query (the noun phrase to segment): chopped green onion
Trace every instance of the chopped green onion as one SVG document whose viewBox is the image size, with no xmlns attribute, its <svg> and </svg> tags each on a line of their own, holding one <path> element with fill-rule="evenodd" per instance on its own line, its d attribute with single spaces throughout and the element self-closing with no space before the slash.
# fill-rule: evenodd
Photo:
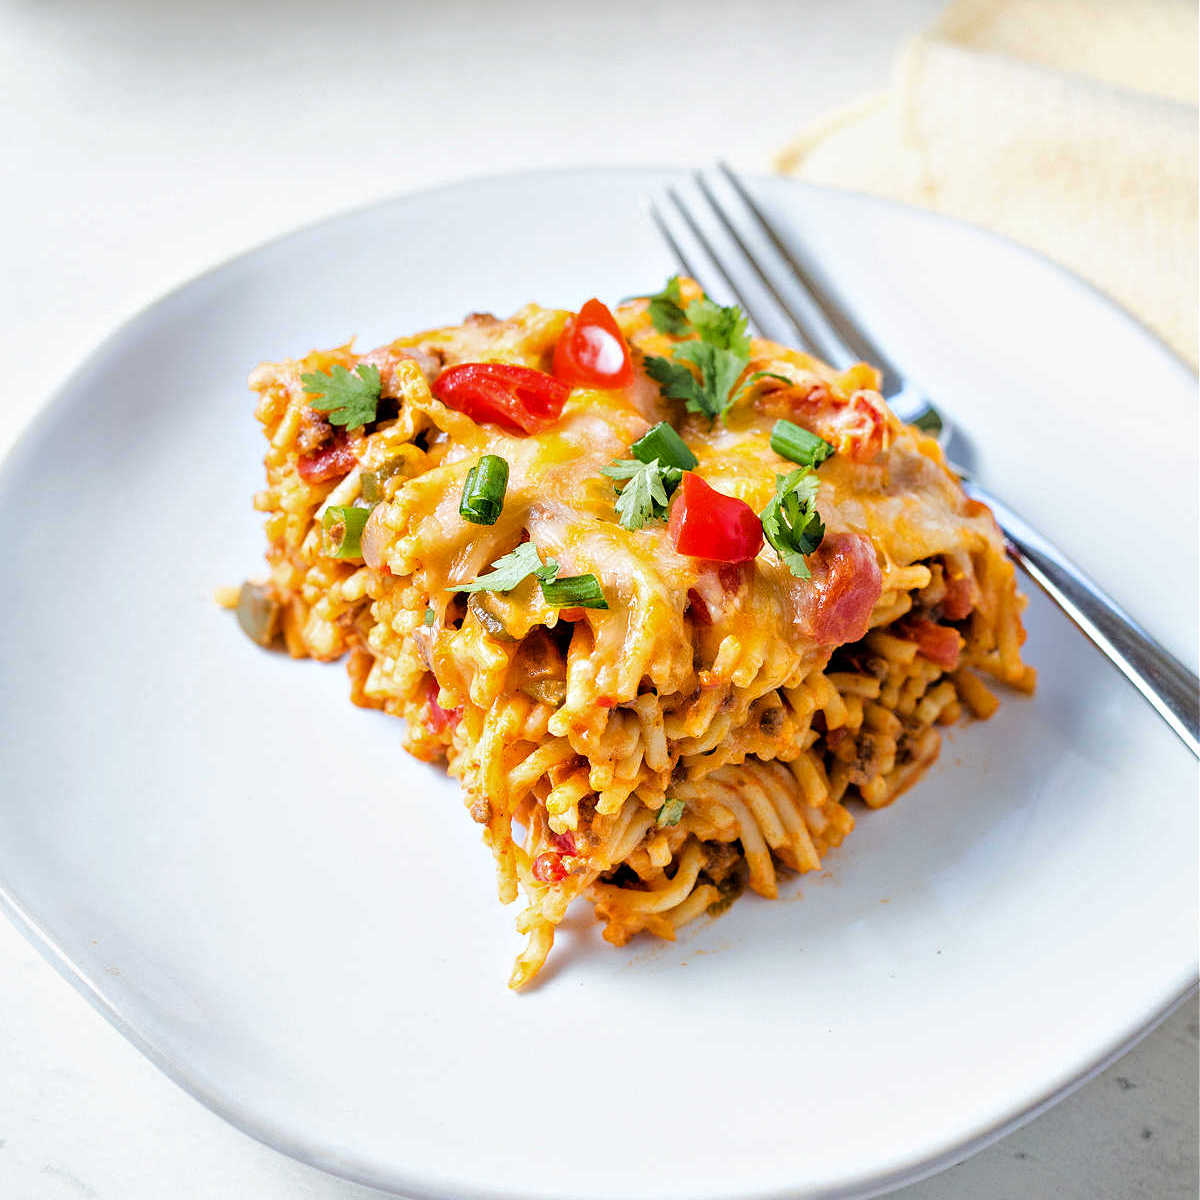
<svg viewBox="0 0 1200 1200">
<path fill-rule="evenodd" d="M 437 619 L 435 611 L 431 608 L 426 608 L 423 620 L 425 626 L 430 627 L 434 625 Z"/>
<path fill-rule="evenodd" d="M 361 557 L 361 536 L 371 510 L 366 508 L 354 506 L 331 506 L 326 509 L 322 522 L 324 537 L 324 554 L 341 559 L 355 559 Z"/>
<path fill-rule="evenodd" d="M 581 575 L 540 581 L 542 593 L 547 603 L 557 608 L 578 607 L 597 609 L 607 609 L 608 605 L 597 577 L 591 573 Z"/>
<path fill-rule="evenodd" d="M 770 440 L 771 448 L 779 455 L 803 466 L 816 466 L 823 462 L 835 452 L 833 446 L 818 436 L 788 420 L 780 419 L 775 423 Z"/>
<path fill-rule="evenodd" d="M 664 466 L 687 470 L 694 469 L 698 464 L 698 459 L 671 425 L 665 421 L 657 424 L 631 445 L 631 452 L 637 460 L 648 464 L 657 459 Z"/>
<path fill-rule="evenodd" d="M 509 474 L 508 464 L 502 457 L 488 454 L 483 456 L 467 474 L 460 503 L 460 513 L 467 521 L 482 525 L 494 525 L 502 510 Z"/>
<path fill-rule="evenodd" d="M 684 801 L 680 799 L 667 799 L 657 814 L 656 823 L 657 827 L 665 827 L 674 826 L 678 824 L 683 814 L 685 805 Z"/>
</svg>

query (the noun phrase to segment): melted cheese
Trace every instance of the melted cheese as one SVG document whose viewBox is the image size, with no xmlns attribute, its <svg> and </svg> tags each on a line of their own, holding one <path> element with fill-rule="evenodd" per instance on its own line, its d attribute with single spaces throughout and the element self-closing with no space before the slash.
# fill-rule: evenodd
<svg viewBox="0 0 1200 1200">
<path fill-rule="evenodd" d="M 666 398 L 641 368 L 641 353 L 664 351 L 664 337 L 651 329 L 643 304 L 634 304 L 617 313 L 639 365 L 633 385 L 614 391 L 574 389 L 557 424 L 542 434 L 520 437 L 480 424 L 440 404 L 413 372 L 405 376 L 404 403 L 449 437 L 449 446 L 440 465 L 406 482 L 389 504 L 385 558 L 394 577 L 410 577 L 439 615 L 450 609 L 457 589 L 527 537 L 567 575 L 594 573 L 601 582 L 609 608 L 584 612 L 596 644 L 594 677 L 571 697 L 579 712 L 597 700 L 629 702 L 647 685 L 664 695 L 695 689 L 704 671 L 719 670 L 723 655 L 729 661 L 782 650 L 793 658 L 797 675 L 826 660 L 831 648 L 806 636 L 803 615 L 820 602 L 816 581 L 794 578 L 766 543 L 736 590 L 714 584 L 714 564 L 677 553 L 663 521 L 630 532 L 618 524 L 613 483 L 599 472 L 659 420 L 671 421 L 698 457 L 697 471 L 711 485 L 761 511 L 774 493 L 776 477 L 795 467 L 770 449 L 770 430 L 783 411 L 802 419 L 804 398 L 817 390 L 826 420 L 865 394 L 884 416 L 880 435 L 887 447 L 866 462 L 838 453 L 819 468 L 820 488 L 816 503 L 830 536 L 846 533 L 869 538 L 882 572 L 952 551 L 963 558 L 1001 551 L 995 524 L 968 503 L 932 440 L 900 424 L 867 387 L 879 377 L 867 366 L 838 374 L 810 357 L 755 339 L 749 370 L 785 371 L 794 385 L 744 400 L 725 422 L 711 422 Z M 437 351 L 447 361 L 504 358 L 543 370 L 566 315 L 529 306 L 511 320 L 437 331 L 394 345 Z M 511 469 L 503 513 L 492 528 L 468 524 L 457 513 L 466 473 L 483 453 L 499 454 Z M 515 638 L 558 619 L 531 578 L 506 596 L 489 596 L 489 606 Z M 712 624 L 696 631 L 688 615 L 690 592 L 702 597 Z M 695 635 L 703 662 L 698 670 L 691 649 Z"/>
</svg>

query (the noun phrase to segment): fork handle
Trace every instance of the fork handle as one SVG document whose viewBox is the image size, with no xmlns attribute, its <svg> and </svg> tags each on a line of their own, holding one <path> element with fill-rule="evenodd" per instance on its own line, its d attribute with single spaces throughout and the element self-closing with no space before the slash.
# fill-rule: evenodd
<svg viewBox="0 0 1200 1200">
<path fill-rule="evenodd" d="M 990 507 L 1008 540 L 1008 553 L 1143 695 L 1195 756 L 1200 757 L 1200 679 L 1160 645 L 1075 564 L 1006 505 L 973 482 L 963 480 L 966 493 Z"/>
</svg>

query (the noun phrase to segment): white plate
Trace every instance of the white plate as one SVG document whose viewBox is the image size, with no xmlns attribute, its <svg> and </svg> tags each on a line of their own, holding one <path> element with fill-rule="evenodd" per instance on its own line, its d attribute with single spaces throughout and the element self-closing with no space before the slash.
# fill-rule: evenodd
<svg viewBox="0 0 1200 1200">
<path fill-rule="evenodd" d="M 639 210 L 642 193 L 665 172 L 575 171 L 480 180 L 354 212 L 272 243 L 193 281 L 118 331 L 83 365 L 10 455 L 0 479 L 7 548 L 0 641 L 5 818 L 0 824 L 0 879 L 8 913 L 112 1021 L 192 1094 L 256 1137 L 331 1171 L 394 1190 L 430 1197 L 795 1196 L 878 1190 L 952 1162 L 1050 1101 L 1138 1037 L 1192 986 L 1196 971 L 1196 764 L 1134 691 L 1036 595 L 1028 612 L 1028 657 L 1042 672 L 1037 699 L 1008 698 L 995 720 L 951 734 L 936 772 L 889 810 L 868 814 L 822 875 L 793 883 L 780 904 L 749 898 L 671 944 L 640 940 L 623 951 L 603 945 L 585 913 L 568 922 L 539 989 L 517 997 L 504 988 L 518 938 L 495 899 L 491 861 L 451 782 L 404 755 L 393 720 L 351 707 L 343 670 L 260 653 L 211 602 L 213 588 L 258 571 L 263 539 L 251 502 L 262 452 L 244 380 L 253 364 L 358 336 L 363 347 L 482 308 L 506 313 L 528 299 L 567 306 L 655 287 L 672 266 Z M 1062 542 L 1168 645 L 1195 658 L 1195 378 L 1144 332 L 1079 282 L 1006 243 L 924 214 L 771 179 L 754 185 L 770 211 L 810 238 L 864 313 L 972 435 L 982 478 Z"/>
</svg>

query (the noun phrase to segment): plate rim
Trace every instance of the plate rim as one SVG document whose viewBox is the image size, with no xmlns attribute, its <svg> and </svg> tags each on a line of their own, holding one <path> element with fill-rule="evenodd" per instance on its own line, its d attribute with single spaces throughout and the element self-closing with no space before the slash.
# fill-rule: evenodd
<svg viewBox="0 0 1200 1200">
<path fill-rule="evenodd" d="M 225 1121 L 262 1144 L 337 1177 L 416 1200 L 441 1200 L 450 1193 L 464 1200 L 511 1200 L 517 1193 L 505 1188 L 483 1188 L 425 1174 L 425 1182 L 349 1158 L 315 1139 L 295 1136 L 265 1115 L 208 1085 L 133 1025 L 36 918 L 10 887 L 0 878 L 0 909 L 39 954 L 145 1057 L 182 1090 Z M 88 347 L 38 405 L 0 459 L 0 477 L 13 470 L 45 426 L 57 419 L 96 358 L 114 351 L 168 303 L 244 261 L 322 228 L 387 208 L 399 208 L 485 183 L 571 176 L 641 175 L 649 179 L 689 175 L 694 167 L 626 164 L 613 166 L 560 166 L 464 175 L 429 187 L 397 192 L 326 214 L 243 248 L 149 299 Z M 1133 1047 L 1200 989 L 1200 966 L 1195 959 L 1176 974 L 1176 982 L 1147 1014 L 1115 1034 L 1083 1062 L 1067 1068 L 1044 1091 L 1012 1102 L 995 1120 L 969 1137 L 946 1136 L 937 1150 L 919 1152 L 885 1169 L 814 1187 L 738 1190 L 740 1200 L 793 1200 L 797 1197 L 871 1197 L 925 1179 L 970 1157 L 1030 1121 L 1084 1085 Z M 1175 372 L 1194 385 L 1199 373 L 1164 338 L 1095 285 L 1047 256 L 1005 235 L 954 217 L 860 191 L 815 184 L 783 175 L 741 172 L 754 183 L 836 197 L 849 195 L 868 206 L 911 213 L 931 224 L 960 229 L 1048 267 L 1076 288 L 1081 288 L 1154 347 Z"/>
</svg>

